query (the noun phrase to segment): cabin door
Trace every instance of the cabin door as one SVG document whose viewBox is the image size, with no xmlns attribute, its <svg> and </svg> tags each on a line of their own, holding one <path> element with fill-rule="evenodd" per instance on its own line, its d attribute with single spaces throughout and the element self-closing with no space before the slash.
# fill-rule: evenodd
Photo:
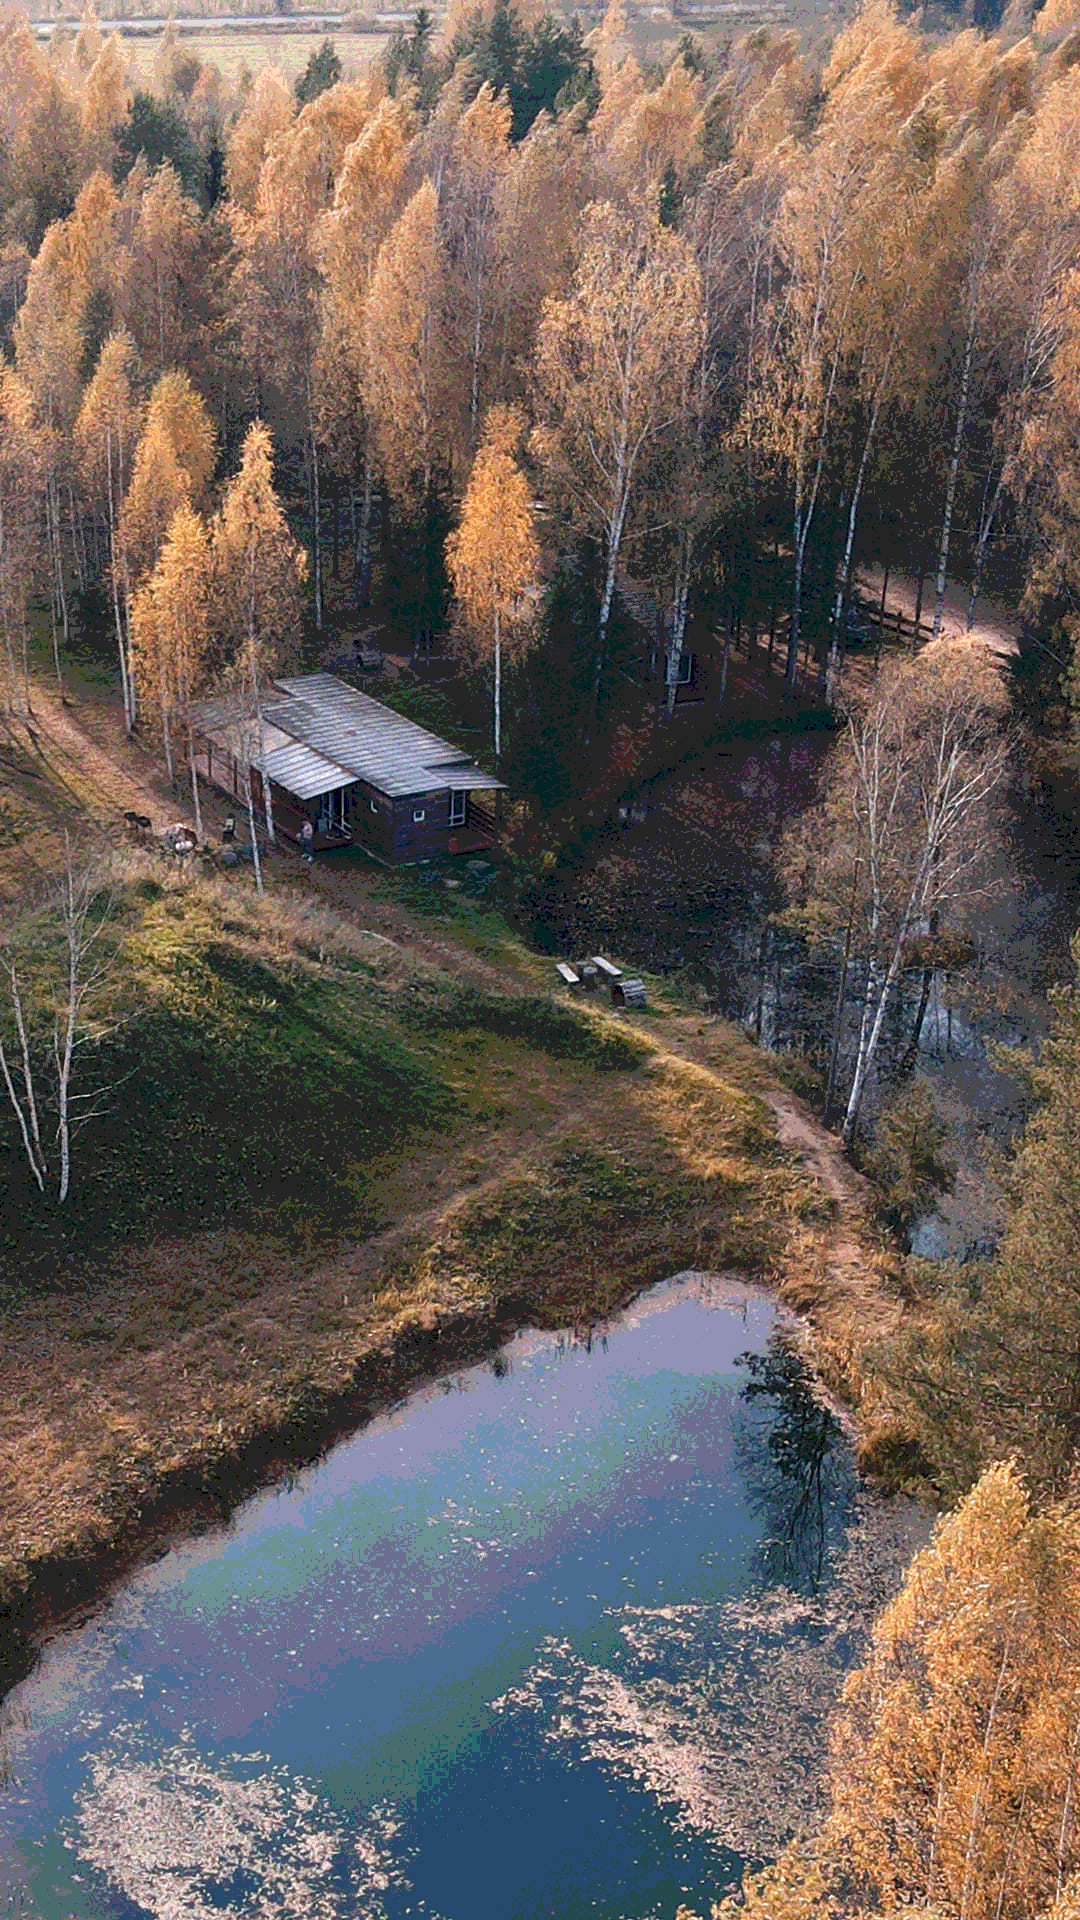
<svg viewBox="0 0 1080 1920">
<path fill-rule="evenodd" d="M 328 830 L 339 833 L 343 836 L 348 836 L 349 830 L 347 815 L 347 788 L 339 788 L 323 796 L 322 811 L 327 824 Z"/>
</svg>

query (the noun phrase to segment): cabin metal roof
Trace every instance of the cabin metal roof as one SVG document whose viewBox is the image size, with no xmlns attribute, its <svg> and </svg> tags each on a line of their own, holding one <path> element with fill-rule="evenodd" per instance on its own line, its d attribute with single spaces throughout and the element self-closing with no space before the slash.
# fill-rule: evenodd
<svg viewBox="0 0 1080 1920">
<path fill-rule="evenodd" d="M 279 679 L 262 709 L 267 771 L 273 780 L 300 799 L 309 799 L 361 780 L 389 797 L 405 797 L 449 789 L 460 791 L 498 790 L 504 783 L 475 765 L 463 751 L 331 674 L 323 673 Z M 197 703 L 192 715 L 204 732 L 237 755 L 238 733 L 234 712 L 227 700 L 215 699 Z"/>
<path fill-rule="evenodd" d="M 333 675 L 323 673 L 278 680 L 274 685 L 289 697 L 273 706 L 273 725 L 388 796 L 403 797 L 450 787 L 469 790 L 498 789 L 502 783 L 476 766 L 467 754 Z"/>
</svg>

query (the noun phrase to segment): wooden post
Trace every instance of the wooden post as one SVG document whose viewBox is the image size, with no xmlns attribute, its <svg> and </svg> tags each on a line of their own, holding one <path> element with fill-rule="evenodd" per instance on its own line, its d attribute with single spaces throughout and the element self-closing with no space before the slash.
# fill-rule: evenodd
<svg viewBox="0 0 1080 1920">
<path fill-rule="evenodd" d="M 920 628 L 926 569 L 926 563 L 925 556 L 920 556 L 919 570 L 914 611 L 913 646 L 913 651 L 917 650 L 920 636 Z"/>
</svg>

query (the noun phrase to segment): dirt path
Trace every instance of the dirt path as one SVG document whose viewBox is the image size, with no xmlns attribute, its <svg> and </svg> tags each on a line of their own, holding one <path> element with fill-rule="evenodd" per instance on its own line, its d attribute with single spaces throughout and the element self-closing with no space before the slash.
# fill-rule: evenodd
<svg viewBox="0 0 1080 1920">
<path fill-rule="evenodd" d="M 970 639 L 1003 658 L 1016 655 L 1019 643 L 1020 622 L 1015 614 L 983 594 L 977 598 Z M 901 609 L 908 621 L 913 621 L 917 594 L 917 583 L 914 577 L 903 572 L 889 572 L 885 606 L 887 626 L 889 614 Z M 957 583 L 947 585 L 944 606 L 943 631 L 964 636 L 968 634 L 968 589 Z M 880 567 L 860 571 L 857 582 L 858 590 L 870 601 L 880 607 L 884 573 Z M 924 584 L 920 621 L 923 629 L 932 622 L 934 606 L 934 582 L 928 577 Z"/>
<path fill-rule="evenodd" d="M 806 1356 L 832 1390 L 859 1413 L 865 1431 L 875 1418 L 873 1384 L 864 1376 L 859 1357 L 869 1340 L 896 1329 L 904 1310 L 895 1286 L 893 1258 L 876 1227 L 872 1184 L 851 1165 L 839 1141 L 789 1089 L 774 1084 L 762 1086 L 761 1097 L 772 1116 L 780 1144 L 805 1167 L 830 1205 L 827 1217 L 793 1234 L 786 1253 L 779 1288 L 782 1301 L 802 1317 Z M 706 1031 L 685 1020 L 664 1028 L 663 1044 L 711 1072 Z"/>
<path fill-rule="evenodd" d="M 442 1139 L 390 1159 L 379 1180 L 379 1227 L 365 1240 L 306 1258 L 286 1246 L 229 1230 L 117 1252 L 79 1289 L 39 1298 L 9 1321 L 0 1378 L 0 1516 L 6 1521 L 8 1569 L 67 1553 L 78 1570 L 123 1539 L 142 1542 L 147 1515 L 188 1486 L 262 1483 L 273 1447 L 294 1458 L 308 1405 L 323 1407 L 320 1419 L 352 1424 L 421 1369 L 452 1365 L 458 1352 L 498 1344 L 517 1270 L 488 1291 L 438 1264 L 439 1244 L 464 1206 L 513 1186 L 567 1138 L 602 1142 L 628 1164 L 669 1150 L 675 1166 L 715 1168 L 728 1152 L 760 1157 L 759 1205 L 770 1210 L 762 1272 L 775 1262 L 783 1301 L 805 1318 L 808 1354 L 828 1385 L 863 1405 L 859 1357 L 869 1335 L 896 1320 L 900 1310 L 874 1242 L 868 1186 L 848 1164 L 837 1142 L 793 1095 L 771 1083 L 771 1068 L 743 1036 L 671 1001 L 640 1020 L 657 1049 L 659 1071 L 622 1089 L 538 1054 L 500 1065 L 485 1081 L 481 1123 L 458 1134 L 451 1153 Z M 269 911 L 276 892 L 318 897 L 446 977 L 505 995 L 556 989 L 550 964 L 469 925 L 426 923 L 359 862 L 325 860 L 306 870 L 291 847 L 270 855 Z M 127 807 L 163 825 L 178 809 L 144 748 L 126 740 L 101 701 L 66 710 L 42 695 L 32 722 L 32 751 L 74 816 L 120 830 Z M 604 1287 L 633 1291 L 677 1264 L 694 1244 L 720 1245 L 728 1203 L 706 1221 L 689 1204 L 674 1240 L 657 1254 L 652 1220 L 596 1242 L 585 1217 L 576 1251 L 561 1245 L 551 1259 L 578 1261 L 581 1312 L 603 1312 Z M 772 1116 L 787 1164 L 777 1165 L 747 1095 L 759 1096 Z M 823 1196 L 817 1207 L 786 1173 L 792 1157 L 802 1163 Z M 747 1216 L 730 1234 L 732 1265 L 753 1246 Z"/>
<path fill-rule="evenodd" d="M 904 1315 L 903 1303 L 895 1284 L 895 1258 L 875 1226 L 872 1186 L 849 1162 L 837 1137 L 822 1126 L 796 1097 L 784 1089 L 770 1089 L 765 1096 L 783 1146 L 801 1158 L 836 1210 L 833 1219 L 794 1239 L 780 1284 L 781 1299 L 802 1317 L 804 1346 L 809 1362 L 853 1418 L 855 1433 L 865 1440 L 871 1433 L 882 1410 L 878 1382 L 866 1370 L 862 1359 L 869 1342 L 896 1332 Z"/>
<path fill-rule="evenodd" d="M 46 692 L 35 693 L 34 746 L 43 764 L 104 826 L 115 826 L 127 808 L 148 812 L 158 826 L 178 806 L 144 745 L 127 739 L 110 703 L 84 693 L 76 708 L 66 708 Z M 802 1159 L 837 1210 L 835 1226 L 825 1235 L 818 1259 L 824 1259 L 837 1323 L 850 1347 L 862 1322 L 876 1327 L 899 1310 L 883 1296 L 880 1277 L 872 1266 L 872 1204 L 870 1184 L 852 1168 L 839 1143 L 789 1091 L 775 1087 L 764 1094 L 782 1144 Z M 427 925 L 381 889 L 377 877 L 357 864 L 317 859 L 308 871 L 288 843 L 271 852 L 266 862 L 269 881 L 316 889 L 319 896 L 410 956 L 420 958 L 439 973 L 492 992 L 518 994 L 537 990 L 538 974 L 527 980 Z M 670 1050 L 711 1072 L 707 1048 L 698 1044 L 694 1021 L 672 1023 L 664 1037 Z M 1000 652 L 1016 644 L 1006 616 L 980 602 L 979 641 L 987 633 Z M 219 824 L 229 803 L 217 795 L 206 798 L 207 821 Z M 889 593 L 914 599 L 915 582 L 892 574 Z"/>
</svg>

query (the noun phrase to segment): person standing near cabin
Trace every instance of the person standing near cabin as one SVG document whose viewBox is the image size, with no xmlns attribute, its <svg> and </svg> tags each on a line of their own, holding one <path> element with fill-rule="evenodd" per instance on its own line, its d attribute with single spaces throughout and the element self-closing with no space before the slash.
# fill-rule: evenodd
<svg viewBox="0 0 1080 1920">
<path fill-rule="evenodd" d="M 306 863 L 312 864 L 314 828 L 310 819 L 305 819 L 300 834 L 300 844 L 302 856 Z"/>
</svg>

